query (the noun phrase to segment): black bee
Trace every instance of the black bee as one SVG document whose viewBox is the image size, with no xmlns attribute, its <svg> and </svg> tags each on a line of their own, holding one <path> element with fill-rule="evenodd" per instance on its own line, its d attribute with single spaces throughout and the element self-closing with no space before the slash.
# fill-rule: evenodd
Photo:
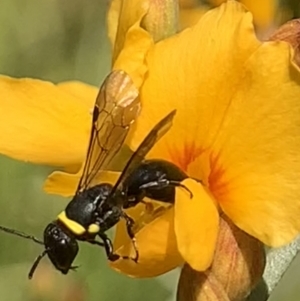
<svg viewBox="0 0 300 301">
<path fill-rule="evenodd" d="M 187 176 L 184 172 L 172 163 L 162 160 L 144 160 L 146 155 L 156 143 L 171 127 L 176 111 L 174 110 L 165 117 L 153 128 L 130 158 L 115 185 L 104 183 L 97 184 L 97 176 L 106 169 L 123 144 L 131 125 L 139 114 L 140 106 L 138 92 L 130 78 L 124 71 L 113 71 L 108 75 L 101 88 L 94 108 L 91 135 L 84 170 L 74 197 L 59 216 L 45 228 L 43 241 L 21 232 L 0 226 L 1 230 L 29 239 L 44 245 L 45 249 L 36 259 L 28 275 L 31 280 L 37 266 L 42 258 L 47 255 L 55 268 L 65 274 L 75 268 L 72 264 L 79 250 L 78 241 L 83 241 L 104 247 L 109 260 L 128 259 L 138 262 L 139 253 L 136 244 L 133 230 L 134 220 L 125 213 L 124 209 L 134 206 L 140 202 L 146 197 L 159 201 L 174 203 L 176 185 L 185 188 L 181 183 Z M 136 252 L 135 257 L 121 256 L 114 252 L 112 242 L 105 232 L 118 223 L 121 219 L 125 219 L 128 234 L 131 239 Z"/>
</svg>

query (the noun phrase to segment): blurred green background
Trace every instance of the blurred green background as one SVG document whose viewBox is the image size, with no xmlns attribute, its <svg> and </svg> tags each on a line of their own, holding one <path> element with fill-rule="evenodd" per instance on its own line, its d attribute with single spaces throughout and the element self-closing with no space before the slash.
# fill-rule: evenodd
<svg viewBox="0 0 300 301">
<path fill-rule="evenodd" d="M 106 34 L 105 16 L 108 6 L 108 0 L 72 0 L 0 0 L 0 73 L 16 77 L 34 77 L 57 82 L 76 79 L 99 86 L 110 68 L 110 49 Z M 0 301 L 82 301 L 151 300 L 168 301 L 175 300 L 175 295 L 178 271 L 153 279 L 140 280 L 128 278 L 109 269 L 104 252 L 94 247 L 82 244 L 80 253 L 76 261 L 80 266 L 78 272 L 63 276 L 54 270 L 47 259 L 43 260 L 32 281 L 27 281 L 27 274 L 35 257 L 43 250 L 39 245 L 0 232 Z M 50 172 L 50 168 L 21 163 L 0 155 L 0 224 L 17 229 L 42 237 L 43 229 L 67 204 L 67 199 L 46 195 L 42 190 L 43 181 Z M 295 301 L 300 299 L 299 283 L 300 285 L 300 262 L 289 277 L 299 280 L 290 288 L 291 280 L 280 291 L 287 299 L 281 297 L 272 299 L 277 301 L 282 300 Z M 297 17 L 299 8 L 298 1 L 285 1 L 284 6 L 293 7 L 292 15 Z"/>
</svg>

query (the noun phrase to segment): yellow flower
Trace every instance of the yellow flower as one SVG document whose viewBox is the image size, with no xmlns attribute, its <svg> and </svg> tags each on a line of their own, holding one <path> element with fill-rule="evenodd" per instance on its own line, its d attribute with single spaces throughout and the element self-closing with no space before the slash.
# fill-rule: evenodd
<svg viewBox="0 0 300 301">
<path fill-rule="evenodd" d="M 146 56 L 147 76 L 141 88 L 142 112 L 135 126 L 130 146 L 134 150 L 156 122 L 176 107 L 177 113 L 172 129 L 152 150 L 147 158 L 161 158 L 172 161 L 188 173 L 190 177 L 202 179 L 204 186 L 188 178 L 184 183 L 193 192 L 194 198 L 190 199 L 184 190 L 177 189 L 175 206 L 146 226 L 137 234 L 141 255 L 140 263 L 136 265 L 125 261 L 115 262 L 112 267 L 133 276 L 146 277 L 162 273 L 186 261 L 196 270 L 203 270 L 209 267 L 212 260 L 218 228 L 218 212 L 222 211 L 240 228 L 269 246 L 278 247 L 291 241 L 299 232 L 300 195 L 299 187 L 300 158 L 298 154 L 300 139 L 299 69 L 291 62 L 293 52 L 287 44 L 278 42 L 261 43 L 256 38 L 249 13 L 238 3 L 230 1 L 220 7 L 207 13 L 195 26 L 152 46 Z M 120 224 L 117 231 L 115 244 L 121 254 L 128 254 L 132 249 L 131 244 L 124 234 Z M 119 61 L 118 67 L 126 70 L 127 60 Z M 132 215 L 138 215 L 137 207 Z"/>
<path fill-rule="evenodd" d="M 139 220 L 138 225 L 146 224 L 136 235 L 141 257 L 138 264 L 123 260 L 112 263 L 113 268 L 136 277 L 149 277 L 163 273 L 181 264 L 185 261 L 197 270 L 204 270 L 210 266 L 215 248 L 220 212 L 224 212 L 239 228 L 270 246 L 278 246 L 288 243 L 300 232 L 300 179 L 300 102 L 300 74 L 296 66 L 291 62 L 292 50 L 285 42 L 262 43 L 257 40 L 252 25 L 252 16 L 237 2 L 231 1 L 205 14 L 196 25 L 155 44 L 149 33 L 141 25 L 149 7 L 149 1 L 124 0 L 118 16 L 118 9 L 111 11 L 110 20 L 118 20 L 117 26 L 110 26 L 110 37 L 114 46 L 113 67 L 128 72 L 140 91 L 143 110 L 130 136 L 130 148 L 135 149 L 153 126 L 171 110 L 178 109 L 173 127 L 153 149 L 148 157 L 170 160 L 187 172 L 190 177 L 200 179 L 204 185 L 191 179 L 182 182 L 193 192 L 193 199 L 182 189 L 177 188 L 175 206 L 171 208 L 162 208 L 158 205 L 151 209 L 149 217 L 143 205 L 131 209 L 130 214 Z M 56 172 L 51 175 L 45 185 L 48 192 L 73 195 L 80 176 L 80 167 L 86 149 L 90 124 L 90 110 L 96 94 L 96 88 L 71 83 L 55 86 L 44 82 L 26 81 L 2 78 L 0 84 L 5 105 L 1 106 L 0 119 L 5 126 L 1 139 L 0 151 L 15 158 L 38 163 L 58 165 L 73 173 Z M 131 242 L 124 230 L 124 224 L 119 224 L 116 231 L 115 246 L 117 252 L 126 255 L 133 251 Z M 18 107 L 18 121 L 13 114 Z M 114 181 L 116 174 L 110 174 L 110 181 Z"/>
</svg>

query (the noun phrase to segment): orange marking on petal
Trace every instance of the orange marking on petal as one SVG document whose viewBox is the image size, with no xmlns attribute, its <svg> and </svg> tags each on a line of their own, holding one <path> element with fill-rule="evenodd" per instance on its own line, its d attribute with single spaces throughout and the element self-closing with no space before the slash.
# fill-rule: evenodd
<svg viewBox="0 0 300 301">
<path fill-rule="evenodd" d="M 170 148 L 169 153 L 170 153 L 171 161 L 179 167 L 184 171 L 187 172 L 188 168 L 188 166 L 204 151 L 200 148 L 196 147 L 194 142 L 195 141 L 187 143 L 186 141 L 183 145 L 183 148 L 181 149 Z"/>
<path fill-rule="evenodd" d="M 222 166 L 219 161 L 219 155 L 210 154 L 210 163 L 211 171 L 209 175 L 208 180 L 209 186 L 211 191 L 215 197 L 218 195 L 223 194 L 227 188 L 227 184 L 224 180 L 225 169 Z"/>
</svg>

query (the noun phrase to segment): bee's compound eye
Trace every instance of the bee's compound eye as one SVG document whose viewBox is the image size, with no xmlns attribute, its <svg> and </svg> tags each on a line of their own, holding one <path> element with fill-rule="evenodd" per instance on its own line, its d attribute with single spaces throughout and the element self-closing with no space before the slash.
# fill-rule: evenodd
<svg viewBox="0 0 300 301">
<path fill-rule="evenodd" d="M 55 268 L 62 272 L 63 274 L 67 274 L 72 265 L 73 262 L 78 252 L 78 244 L 73 234 L 65 227 L 61 224 L 56 223 L 58 222 L 54 222 L 49 224 L 46 228 L 44 232 L 44 241 L 48 256 Z"/>
</svg>

